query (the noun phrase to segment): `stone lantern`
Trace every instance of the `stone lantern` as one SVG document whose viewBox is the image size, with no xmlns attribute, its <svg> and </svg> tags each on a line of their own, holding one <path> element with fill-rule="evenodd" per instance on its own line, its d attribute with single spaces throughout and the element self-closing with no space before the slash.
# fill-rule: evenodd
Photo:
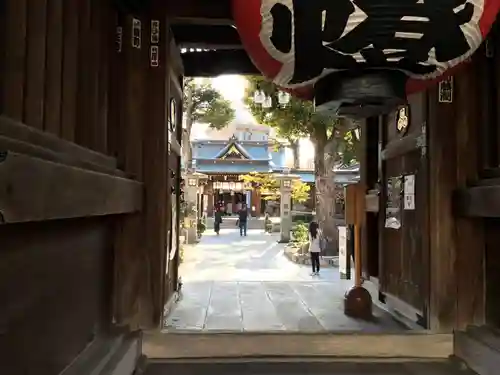
<svg viewBox="0 0 500 375">
<path fill-rule="evenodd" d="M 280 243 L 286 243 L 290 242 L 290 234 L 292 227 L 292 214 L 291 210 L 292 198 L 292 188 L 295 181 L 300 179 L 300 176 L 285 173 L 285 174 L 275 176 L 276 180 L 278 180 L 280 185 L 280 193 L 281 197 L 280 208 Z"/>
<path fill-rule="evenodd" d="M 187 230 L 186 237 L 187 235 L 187 243 L 192 244 L 197 243 L 198 239 L 197 227 L 199 218 L 198 205 L 198 195 L 200 191 L 200 186 L 204 181 L 208 180 L 208 176 L 197 172 L 190 173 L 185 176 L 185 200 L 187 204 L 187 211 L 185 219 L 185 226 Z"/>
</svg>

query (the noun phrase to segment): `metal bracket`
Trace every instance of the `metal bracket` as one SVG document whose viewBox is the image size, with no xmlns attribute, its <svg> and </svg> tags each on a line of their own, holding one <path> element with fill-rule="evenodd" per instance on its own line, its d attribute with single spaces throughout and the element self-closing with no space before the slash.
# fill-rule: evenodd
<svg viewBox="0 0 500 375">
<path fill-rule="evenodd" d="M 158 44 L 160 40 L 160 21 L 158 20 L 151 20 L 151 43 L 154 44 Z"/>
<path fill-rule="evenodd" d="M 122 52 L 123 40 L 123 29 L 121 26 L 117 26 L 116 29 L 116 50 L 119 54 L 120 53 Z"/>
<path fill-rule="evenodd" d="M 132 47 L 134 48 L 141 49 L 142 33 L 142 25 L 141 20 L 137 19 L 134 18 L 132 22 Z"/>
<path fill-rule="evenodd" d="M 158 67 L 159 65 L 159 47 L 157 46 L 151 46 L 150 49 L 150 63 L 151 67 Z"/>
</svg>

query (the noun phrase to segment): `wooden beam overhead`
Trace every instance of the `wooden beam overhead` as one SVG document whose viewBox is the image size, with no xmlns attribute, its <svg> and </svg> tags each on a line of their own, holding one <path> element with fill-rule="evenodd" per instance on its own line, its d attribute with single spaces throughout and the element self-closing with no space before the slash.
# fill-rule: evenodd
<svg viewBox="0 0 500 375">
<path fill-rule="evenodd" d="M 454 194 L 454 209 L 456 214 L 465 217 L 488 218 L 500 218 L 500 180 L 495 179 L 496 185 L 476 186 L 457 190 Z"/>
<path fill-rule="evenodd" d="M 173 24 L 199 24 L 222 25 L 230 25 L 234 24 L 231 8 L 231 0 L 213 0 L 209 1 L 205 0 L 167 0 L 167 11 Z"/>
<path fill-rule="evenodd" d="M 177 45 L 181 48 L 221 49 L 242 49 L 243 47 L 238 32 L 233 26 L 227 25 L 192 25 L 180 24 L 172 27 Z"/>
<path fill-rule="evenodd" d="M 182 57 L 186 76 L 197 77 L 213 77 L 225 74 L 258 75 L 261 74 L 254 65 L 244 50 L 222 50 L 218 51 L 185 52 L 181 55 Z"/>
</svg>

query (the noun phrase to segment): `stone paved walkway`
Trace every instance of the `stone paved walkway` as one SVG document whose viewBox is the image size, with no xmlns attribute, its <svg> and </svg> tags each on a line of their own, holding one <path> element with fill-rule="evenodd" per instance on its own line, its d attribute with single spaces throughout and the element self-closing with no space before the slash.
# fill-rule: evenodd
<svg viewBox="0 0 500 375">
<path fill-rule="evenodd" d="M 283 245 L 277 244 L 278 236 L 266 234 L 261 231 L 249 231 L 248 237 L 240 237 L 236 230 L 224 230 L 219 237 L 207 232 L 203 237 L 201 243 L 185 250 L 185 260 L 180 270 L 183 283 L 181 300 L 167 319 L 164 325 L 167 331 L 209 332 L 214 331 L 276 331 L 319 332 L 341 330 L 345 331 L 358 330 L 373 332 L 402 330 L 401 326 L 395 322 L 387 315 L 378 312 L 375 322 L 359 321 L 346 317 L 343 312 L 343 297 L 345 292 L 351 285 L 351 281 L 340 280 L 338 269 L 334 268 L 323 269 L 320 277 L 312 277 L 308 266 L 297 265 L 289 261 L 283 254 Z"/>
</svg>

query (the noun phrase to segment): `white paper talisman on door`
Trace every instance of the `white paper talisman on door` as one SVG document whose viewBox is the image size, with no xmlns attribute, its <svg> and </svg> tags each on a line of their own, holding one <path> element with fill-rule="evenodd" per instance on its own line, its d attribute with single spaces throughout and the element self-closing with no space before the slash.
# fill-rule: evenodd
<svg viewBox="0 0 500 375">
<path fill-rule="evenodd" d="M 404 192 L 405 194 L 414 195 L 415 193 L 415 175 L 407 175 L 405 176 L 404 177 Z"/>
<path fill-rule="evenodd" d="M 346 279 L 348 274 L 348 264 L 349 266 L 348 257 L 349 255 L 347 249 L 347 227 L 343 226 L 338 226 L 339 240 L 339 272 L 342 279 Z"/>
</svg>

